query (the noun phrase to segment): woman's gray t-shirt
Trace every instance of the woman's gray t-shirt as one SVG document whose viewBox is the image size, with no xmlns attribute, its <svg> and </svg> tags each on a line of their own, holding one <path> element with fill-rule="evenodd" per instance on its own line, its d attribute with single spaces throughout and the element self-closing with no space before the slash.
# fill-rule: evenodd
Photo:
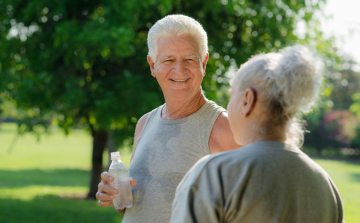
<svg viewBox="0 0 360 223">
<path fill-rule="evenodd" d="M 270 141 L 253 143 L 239 149 L 204 157 L 188 172 L 178 187 L 173 205 L 173 211 L 170 223 L 190 223 L 194 222 L 213 223 L 223 222 L 230 223 L 323 223 L 341 223 L 343 219 L 343 208 L 339 193 L 335 185 L 325 171 L 298 148 L 279 142 Z"/>
</svg>

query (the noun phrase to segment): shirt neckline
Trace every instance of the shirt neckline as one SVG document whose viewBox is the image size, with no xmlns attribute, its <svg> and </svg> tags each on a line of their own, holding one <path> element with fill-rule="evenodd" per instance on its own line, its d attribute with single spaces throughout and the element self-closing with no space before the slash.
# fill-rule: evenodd
<svg viewBox="0 0 360 223">
<path fill-rule="evenodd" d="M 243 148 L 250 146 L 253 147 L 260 147 L 265 149 L 269 149 L 284 150 L 296 153 L 303 153 L 299 148 L 293 145 L 278 141 L 263 141 L 259 142 L 256 142 L 249 144 Z"/>
<path fill-rule="evenodd" d="M 202 113 L 202 111 L 206 109 L 211 103 L 211 101 L 207 99 L 205 99 L 206 101 L 206 103 L 198 110 L 192 114 L 186 117 L 180 119 L 172 120 L 166 120 L 161 117 L 161 114 L 164 107 L 166 103 L 163 104 L 158 111 L 157 115 L 160 120 L 160 123 L 163 124 L 177 124 L 182 123 L 187 121 L 191 118 L 195 117 L 200 114 Z"/>
</svg>

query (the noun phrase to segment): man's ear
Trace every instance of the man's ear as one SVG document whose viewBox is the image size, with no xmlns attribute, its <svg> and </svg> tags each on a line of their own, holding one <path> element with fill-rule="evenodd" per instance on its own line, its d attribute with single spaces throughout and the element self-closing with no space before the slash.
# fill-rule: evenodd
<svg viewBox="0 0 360 223">
<path fill-rule="evenodd" d="M 243 108 L 242 112 L 245 116 L 245 117 L 249 116 L 254 109 L 257 101 L 257 92 L 252 88 L 247 88 L 243 96 L 244 97 L 243 104 Z"/>
<path fill-rule="evenodd" d="M 147 59 L 148 63 L 150 67 L 151 73 L 152 76 L 155 77 L 156 77 L 155 70 L 155 64 L 150 56 L 148 54 Z"/>
<path fill-rule="evenodd" d="M 205 56 L 205 58 L 203 62 L 202 61 L 203 72 L 203 76 L 205 76 L 205 72 L 207 63 L 209 58 L 209 54 L 207 53 Z"/>
</svg>

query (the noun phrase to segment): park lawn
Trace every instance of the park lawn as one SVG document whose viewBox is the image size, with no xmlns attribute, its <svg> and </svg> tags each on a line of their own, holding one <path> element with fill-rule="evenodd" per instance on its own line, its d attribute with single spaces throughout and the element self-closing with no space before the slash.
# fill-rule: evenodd
<svg viewBox="0 0 360 223">
<path fill-rule="evenodd" d="M 11 153 L 8 153 L 8 148 L 16 132 L 16 125 L 3 122 L 0 126 L 0 222 L 34 222 L 38 223 L 45 222 L 121 222 L 121 216 L 116 213 L 112 207 L 104 208 L 99 207 L 96 201 L 91 201 L 82 199 L 87 195 L 91 165 L 91 139 L 88 133 L 82 130 L 75 130 L 67 137 L 57 128 L 52 128 L 52 134 L 41 138 L 40 142 L 37 142 L 35 137 L 29 134 L 18 139 Z M 343 200 L 346 223 L 358 223 L 360 218 L 360 165 L 337 161 L 321 159 L 314 160 L 325 169 L 333 179 L 339 190 Z M 129 150 L 121 151 L 122 161 L 128 166 L 131 154 Z M 107 164 L 107 154 L 104 158 L 104 163 Z"/>
<path fill-rule="evenodd" d="M 16 124 L 2 123 L 0 126 L 0 222 L 8 223 L 13 222 L 34 222 L 39 223 L 44 222 L 121 222 L 122 218 L 112 207 L 102 208 L 98 206 L 97 201 L 84 199 L 88 191 L 88 187 L 90 180 L 91 158 L 91 139 L 88 133 L 83 130 L 75 130 L 69 136 L 65 136 L 59 129 L 55 128 L 51 130 L 52 134 L 43 136 L 39 143 L 33 135 L 27 134 L 18 139 L 10 154 L 8 152 L 9 146 L 15 135 L 16 131 Z M 130 151 L 126 151 L 121 153 L 123 162 L 128 166 L 130 158 Z M 107 164 L 107 154 L 105 154 L 104 160 L 104 164 Z"/>
</svg>

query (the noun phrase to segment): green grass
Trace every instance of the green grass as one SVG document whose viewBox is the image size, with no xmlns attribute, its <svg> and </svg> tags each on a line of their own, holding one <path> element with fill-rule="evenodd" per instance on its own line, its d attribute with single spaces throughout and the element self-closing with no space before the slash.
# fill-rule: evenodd
<svg viewBox="0 0 360 223">
<path fill-rule="evenodd" d="M 9 155 L 8 149 L 16 132 L 16 125 L 5 123 L 0 124 L 0 222 L 8 223 L 13 222 L 34 222 L 38 223 L 45 222 L 121 222 L 122 217 L 111 207 L 105 208 L 98 206 L 97 201 L 89 200 L 84 199 L 88 191 L 88 187 L 90 180 L 91 158 L 91 138 L 87 132 L 80 130 L 76 130 L 71 135 L 66 136 L 56 128 L 52 129 L 52 134 L 43 136 L 39 143 L 34 136 L 27 134 L 18 139 Z M 121 153 L 123 162 L 128 166 L 130 158 L 130 152 Z M 107 154 L 104 155 L 104 163 L 107 164 Z"/>
<path fill-rule="evenodd" d="M 112 207 L 104 208 L 99 207 L 96 201 L 91 201 L 82 199 L 87 195 L 91 165 L 91 139 L 88 133 L 82 130 L 77 130 L 67 137 L 56 128 L 52 129 L 52 135 L 42 137 L 40 142 L 37 142 L 35 137 L 29 134 L 18 139 L 11 153 L 7 154 L 8 148 L 16 132 L 16 128 L 14 124 L 2 123 L 0 127 L 0 222 L 8 223 L 13 222 L 34 222 L 38 223 L 45 222 L 121 222 L 121 217 Z M 360 215 L 360 165 L 339 161 L 315 159 L 329 174 L 334 181 L 341 194 L 345 211 L 345 217 L 346 223 L 359 223 Z M 121 153 L 123 162 L 128 166 L 131 153 L 126 151 Z M 108 157 L 105 153 L 104 161 L 106 165 Z"/>
</svg>

